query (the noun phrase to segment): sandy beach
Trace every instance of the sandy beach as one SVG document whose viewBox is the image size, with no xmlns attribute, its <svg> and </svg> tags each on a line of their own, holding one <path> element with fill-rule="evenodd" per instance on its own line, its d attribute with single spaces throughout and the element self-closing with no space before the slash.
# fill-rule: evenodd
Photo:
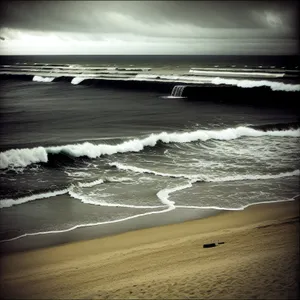
<svg viewBox="0 0 300 300">
<path fill-rule="evenodd" d="M 299 274 L 299 199 L 294 201 L 255 205 L 249 207 L 242 211 L 226 212 L 199 220 L 128 232 L 117 235 L 41 249 L 10 254 L 2 254 L 1 259 L 1 294 L 3 299 L 131 299 L 186 299 L 190 298 L 201 299 L 297 299 L 299 292 L 298 282 Z M 211 248 L 203 248 L 203 244 L 217 241 L 225 243 Z"/>
</svg>

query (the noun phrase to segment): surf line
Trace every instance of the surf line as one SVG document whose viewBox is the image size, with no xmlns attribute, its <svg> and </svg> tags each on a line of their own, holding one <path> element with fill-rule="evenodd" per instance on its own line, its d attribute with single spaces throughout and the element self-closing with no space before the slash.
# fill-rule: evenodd
<svg viewBox="0 0 300 300">
<path fill-rule="evenodd" d="M 115 203 L 117 204 L 110 203 L 104 202 L 106 201 L 97 202 L 90 199 L 88 197 L 82 196 L 77 192 L 76 193 L 76 188 L 83 188 L 92 187 L 101 184 L 105 183 L 105 180 L 100 179 L 90 182 L 83 183 L 79 182 L 77 185 L 73 184 L 69 187 L 65 189 L 47 192 L 39 194 L 35 194 L 15 199 L 4 199 L 0 200 L 0 209 L 5 208 L 9 208 L 15 205 L 19 205 L 25 203 L 42 199 L 47 199 L 53 197 L 67 194 L 71 197 L 80 201 L 86 204 L 98 205 L 98 206 L 121 207 L 127 208 L 146 209 L 152 209 L 165 207 L 165 205 L 152 206 L 148 205 L 130 205 Z"/>
<path fill-rule="evenodd" d="M 200 130 L 184 132 L 163 132 L 156 134 L 151 134 L 145 138 L 128 140 L 116 145 L 100 144 L 95 144 L 87 142 L 80 144 L 73 144 L 61 146 L 44 147 L 40 146 L 35 148 L 15 149 L 8 150 L 0 153 L 0 169 L 6 169 L 12 167 L 24 167 L 36 163 L 49 163 L 49 155 L 67 155 L 75 158 L 80 157 L 87 157 L 93 159 L 105 155 L 112 155 L 118 153 L 135 152 L 139 152 L 145 149 L 145 147 L 155 147 L 159 141 L 166 144 L 173 143 L 188 143 L 196 141 L 219 140 L 232 140 L 244 137 L 261 137 L 265 136 L 284 137 L 294 137 L 296 138 L 300 136 L 300 129 L 293 130 L 277 131 L 266 131 L 256 130 L 252 128 L 240 126 L 236 128 L 230 128 L 219 130 Z"/>
<path fill-rule="evenodd" d="M 90 227 L 100 225 L 111 224 L 121 222 L 132 219 L 146 216 L 148 215 L 165 213 L 176 209 L 175 202 L 170 200 L 169 199 L 170 194 L 180 190 L 186 189 L 191 187 L 193 182 L 191 180 L 190 182 L 181 186 L 171 188 L 167 188 L 162 190 L 157 193 L 157 196 L 164 205 L 164 207 L 167 206 L 167 208 L 159 211 L 155 211 L 138 214 L 128 217 L 109 221 L 89 223 L 83 224 L 79 224 L 66 229 L 46 231 L 40 232 L 30 233 L 26 233 L 9 239 L 1 240 L 0 239 L 0 243 L 15 241 L 16 240 L 27 237 L 34 236 L 50 234 L 55 234 L 69 232 L 81 228 Z"/>
</svg>

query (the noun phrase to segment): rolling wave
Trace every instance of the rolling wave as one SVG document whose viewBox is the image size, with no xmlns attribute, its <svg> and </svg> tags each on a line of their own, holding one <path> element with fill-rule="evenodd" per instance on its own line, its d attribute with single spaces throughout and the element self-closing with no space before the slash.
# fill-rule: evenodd
<svg viewBox="0 0 300 300">
<path fill-rule="evenodd" d="M 296 83 L 295 84 L 285 83 L 278 81 L 271 81 L 275 79 L 299 78 L 299 70 L 266 69 L 256 68 L 257 69 L 245 68 L 240 69 L 234 68 L 190 68 L 189 70 L 173 73 L 160 70 L 149 73 L 152 68 L 138 67 L 115 67 L 92 66 L 78 65 L 40 64 L 26 65 L 22 64 L 20 65 L 4 65 L 0 66 L 0 74 L 7 76 L 15 76 L 19 77 L 30 76 L 34 82 L 47 82 L 58 81 L 62 77 L 69 77 L 72 84 L 83 84 L 87 79 L 113 81 L 123 81 L 159 83 L 170 83 L 193 84 L 199 85 L 204 84 L 218 85 L 222 84 L 227 85 L 232 85 L 243 88 L 252 88 L 266 86 L 275 91 L 300 91 L 300 85 Z"/>
<path fill-rule="evenodd" d="M 261 80 L 253 81 L 255 80 L 247 80 L 223 78 L 218 77 L 213 79 L 212 80 L 212 84 L 219 85 L 223 84 L 227 85 L 231 85 L 244 88 L 248 88 L 261 87 L 266 86 L 271 88 L 271 90 L 276 91 L 282 91 L 291 92 L 300 91 L 300 85 L 298 84 L 287 84 L 280 82 Z"/>
<path fill-rule="evenodd" d="M 33 77 L 32 81 L 39 82 L 51 82 L 56 78 L 54 77 L 45 77 L 36 75 L 36 76 Z"/>
<path fill-rule="evenodd" d="M 118 75 L 90 74 L 86 74 L 84 78 L 80 77 L 75 77 L 71 80 L 72 84 L 79 84 L 89 79 L 101 81 L 102 80 L 127 81 L 137 81 L 148 82 L 173 83 L 194 84 L 199 85 L 203 84 L 220 85 L 227 85 L 236 86 L 240 88 L 246 88 L 269 87 L 272 91 L 276 91 L 293 92 L 300 91 L 300 85 L 266 80 L 233 79 L 229 78 L 213 77 L 208 77 L 176 75 L 167 75 L 143 74 L 139 74 L 134 77 L 129 77 L 126 75 Z M 50 82 L 62 76 L 55 77 L 51 77 L 33 76 L 39 79 L 32 81 L 45 82 Z M 71 76 L 73 75 L 67 74 L 65 76 Z"/>
<path fill-rule="evenodd" d="M 233 71 L 213 70 L 215 71 L 202 70 L 198 70 L 192 69 L 188 72 L 192 73 L 209 76 L 220 76 L 220 75 L 224 76 L 228 76 L 228 75 L 233 77 L 238 76 L 257 77 L 268 77 L 281 78 L 285 76 L 285 73 L 278 73 L 258 72 L 238 71 L 231 72 Z"/>
<path fill-rule="evenodd" d="M 261 137 L 265 136 L 278 137 L 300 137 L 300 129 L 262 131 L 247 127 L 238 127 L 236 128 L 229 128 L 221 130 L 199 130 L 188 132 L 171 132 L 173 133 L 162 132 L 158 134 L 153 134 L 141 139 L 132 139 L 116 145 L 100 144 L 95 144 L 87 142 L 80 144 L 74 144 L 62 146 L 26 148 L 27 149 L 12 149 L 0 153 L 0 169 L 6 169 L 10 167 L 25 167 L 35 163 L 49 163 L 53 164 L 53 156 L 55 165 L 55 159 L 58 154 L 62 164 L 66 159 L 72 162 L 75 158 L 84 157 L 94 159 L 106 155 L 112 155 L 118 153 L 135 152 L 139 152 L 143 150 L 147 147 L 154 147 L 159 143 L 187 143 L 197 141 L 206 141 L 211 139 L 218 140 L 232 140 L 244 137 Z"/>
<path fill-rule="evenodd" d="M 77 85 L 86 79 L 89 79 L 85 77 L 75 77 L 71 80 L 71 84 L 76 85 Z"/>
</svg>

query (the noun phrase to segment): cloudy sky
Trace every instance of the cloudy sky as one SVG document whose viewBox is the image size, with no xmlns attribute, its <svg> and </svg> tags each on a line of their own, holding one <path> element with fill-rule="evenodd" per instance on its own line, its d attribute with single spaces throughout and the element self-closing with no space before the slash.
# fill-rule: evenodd
<svg viewBox="0 0 300 300">
<path fill-rule="evenodd" d="M 2 1 L 0 8 L 0 55 L 51 54 L 213 54 L 252 54 L 256 55 L 289 54 L 298 54 L 298 10 L 296 1 L 165 1 L 29 1 Z"/>
</svg>

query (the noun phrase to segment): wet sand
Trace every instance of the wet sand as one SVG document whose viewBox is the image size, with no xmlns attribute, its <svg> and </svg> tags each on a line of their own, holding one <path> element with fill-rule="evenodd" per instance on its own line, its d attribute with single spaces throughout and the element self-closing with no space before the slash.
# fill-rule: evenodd
<svg viewBox="0 0 300 300">
<path fill-rule="evenodd" d="M 1 255 L 1 298 L 60 299 L 183 299 L 191 298 L 206 299 L 295 299 L 299 296 L 299 200 L 250 206 L 243 211 L 225 212 L 203 219 L 176 224 L 133 231 L 92 240 L 76 242 L 42 249 Z M 225 243 L 211 248 L 203 248 L 203 244 L 218 241 Z"/>
</svg>

